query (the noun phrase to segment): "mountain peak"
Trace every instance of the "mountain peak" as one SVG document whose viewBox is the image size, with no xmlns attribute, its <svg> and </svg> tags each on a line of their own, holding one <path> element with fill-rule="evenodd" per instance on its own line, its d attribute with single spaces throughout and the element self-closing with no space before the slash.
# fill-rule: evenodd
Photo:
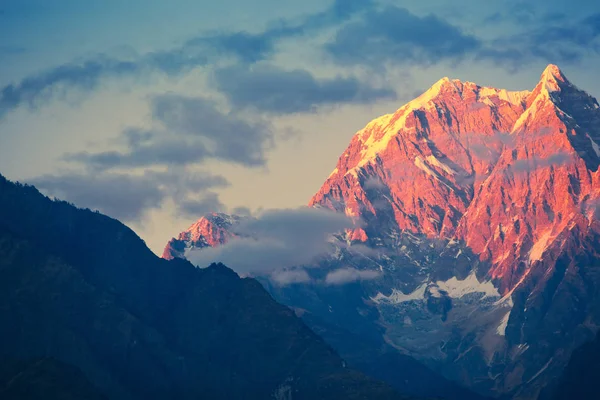
<svg viewBox="0 0 600 400">
<path fill-rule="evenodd" d="M 542 73 L 540 77 L 540 84 L 544 85 L 547 91 L 552 92 L 560 91 L 562 85 L 570 83 L 569 82 L 558 66 L 554 64 L 549 64 Z"/>
<path fill-rule="evenodd" d="M 241 221 L 244 217 L 215 212 L 211 212 L 203 216 L 199 219 L 186 230 L 180 233 L 178 238 L 173 238 L 165 247 L 162 257 L 168 259 L 182 257 L 186 250 L 192 247 L 202 248 L 205 247 L 213 247 L 223 244 L 236 235 L 229 230 Z"/>
<path fill-rule="evenodd" d="M 457 90 L 457 83 L 461 82 L 458 80 L 452 80 L 448 77 L 444 77 L 439 80 L 426 91 L 424 95 L 430 97 L 434 97 L 438 95 L 442 92 L 442 88 L 443 89 Z"/>
</svg>

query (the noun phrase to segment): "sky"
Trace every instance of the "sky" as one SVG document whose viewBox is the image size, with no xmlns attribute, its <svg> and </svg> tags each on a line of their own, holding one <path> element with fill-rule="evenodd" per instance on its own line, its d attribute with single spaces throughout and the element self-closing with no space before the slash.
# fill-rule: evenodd
<svg viewBox="0 0 600 400">
<path fill-rule="evenodd" d="M 348 0 L 328 1 L 224 0 L 218 1 L 160 0 L 0 0 L 0 173 L 10 179 L 34 184 L 43 192 L 118 218 L 133 228 L 159 255 L 166 242 L 208 211 L 250 213 L 274 209 L 287 209 L 305 205 L 331 172 L 353 134 L 374 118 L 395 111 L 444 76 L 514 90 L 533 89 L 547 63 L 558 64 L 573 84 L 600 98 L 600 2 L 588 0 L 540 0 L 518 1 L 440 0 L 404 1 Z"/>
</svg>

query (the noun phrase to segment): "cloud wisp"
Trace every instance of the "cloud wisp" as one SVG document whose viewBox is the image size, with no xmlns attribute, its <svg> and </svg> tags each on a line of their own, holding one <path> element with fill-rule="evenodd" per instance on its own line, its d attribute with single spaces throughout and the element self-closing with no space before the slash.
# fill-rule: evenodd
<svg viewBox="0 0 600 400">
<path fill-rule="evenodd" d="M 382 65 L 388 62 L 427 65 L 433 64 L 445 59 L 458 60 L 482 47 L 481 41 L 476 37 L 466 34 L 459 28 L 432 14 L 424 17 L 417 16 L 405 8 L 393 6 L 388 6 L 384 8 L 373 8 L 364 13 L 363 17 L 342 27 L 336 34 L 333 40 L 325 45 L 325 50 L 335 62 L 342 65 L 359 64 L 371 66 Z"/>
<path fill-rule="evenodd" d="M 66 161 L 81 163 L 98 170 L 106 170 L 124 167 L 145 167 L 161 165 L 174 166 L 182 166 L 201 163 L 209 159 L 214 159 L 250 167 L 262 167 L 266 162 L 265 152 L 274 146 L 274 134 L 270 124 L 261 119 L 251 122 L 240 117 L 235 113 L 221 111 L 215 102 L 206 98 L 181 96 L 173 94 L 155 96 L 151 102 L 151 113 L 156 128 L 149 131 L 129 129 L 123 133 L 127 146 L 126 151 L 107 151 L 95 153 L 86 152 L 72 153 L 64 156 Z"/>
<path fill-rule="evenodd" d="M 355 77 L 338 77 L 327 79 L 317 79 L 309 72 L 305 70 L 286 70 L 270 65 L 257 65 L 250 68 L 240 66 L 226 67 L 215 72 L 215 83 L 218 90 L 225 95 L 232 106 L 238 108 L 245 108 L 275 114 L 285 114 L 313 112 L 320 106 L 328 106 L 342 104 L 368 104 L 380 100 L 393 100 L 397 98 L 396 92 L 389 88 L 377 88 L 361 81 Z"/>
<path fill-rule="evenodd" d="M 344 268 L 337 269 L 328 273 L 325 278 L 325 284 L 330 285 L 342 285 L 355 282 L 369 280 L 373 280 L 382 276 L 382 272 L 377 270 L 360 270 L 353 268 L 348 267 Z"/>
<path fill-rule="evenodd" d="M 528 159 L 516 161 L 510 165 L 510 171 L 517 173 L 521 173 L 532 172 L 539 169 L 547 168 L 547 167 L 564 165 L 570 162 L 575 162 L 573 156 L 567 153 L 561 152 L 550 155 L 547 157 L 541 157 L 535 156 Z"/>
<path fill-rule="evenodd" d="M 279 286 L 287 286 L 295 284 L 305 284 L 309 283 L 313 281 L 307 271 L 303 269 L 287 269 L 285 270 L 277 270 L 272 273 L 269 278 L 274 283 Z"/>
</svg>

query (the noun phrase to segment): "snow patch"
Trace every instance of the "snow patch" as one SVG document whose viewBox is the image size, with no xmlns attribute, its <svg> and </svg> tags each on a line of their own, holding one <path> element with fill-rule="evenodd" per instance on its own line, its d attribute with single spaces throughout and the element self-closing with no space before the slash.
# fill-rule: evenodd
<svg viewBox="0 0 600 400">
<path fill-rule="evenodd" d="M 500 294 L 491 281 L 479 282 L 474 271 L 464 280 L 459 280 L 455 277 L 452 278 L 446 281 L 437 281 L 436 283 L 438 287 L 448 293 L 449 296 L 453 298 L 460 298 L 471 293 L 482 293 L 484 294 L 483 298 L 490 297 L 500 297 Z"/>
<path fill-rule="evenodd" d="M 389 297 L 384 295 L 379 291 L 376 296 L 371 298 L 371 300 L 378 304 L 383 303 L 398 304 L 415 300 L 423 300 L 425 296 L 425 293 L 427 286 L 426 282 L 409 294 L 405 294 L 401 291 L 397 289 L 393 289 Z"/>
<path fill-rule="evenodd" d="M 531 92 L 527 90 L 523 91 L 508 91 L 505 89 L 498 89 L 485 87 L 480 88 L 478 93 L 480 98 L 482 98 L 484 102 L 491 97 L 496 97 L 512 104 L 518 105 L 522 103 Z"/>
<path fill-rule="evenodd" d="M 551 239 L 553 239 L 551 231 L 547 231 L 542 235 L 540 237 L 535 243 L 530 251 L 529 256 L 529 261 L 532 262 L 537 261 L 542 259 L 542 254 L 546 251 Z"/>
<path fill-rule="evenodd" d="M 455 175 L 457 172 L 455 171 L 447 165 L 442 162 L 434 156 L 432 155 L 431 155 L 426 157 L 427 162 L 431 165 L 435 166 L 443 170 L 447 173 L 451 175 Z"/>
<path fill-rule="evenodd" d="M 430 293 L 432 297 L 439 298 L 443 297 L 442 293 L 441 293 L 439 288 L 436 286 L 430 286 L 429 289 L 429 293 Z"/>
<path fill-rule="evenodd" d="M 508 322 L 511 312 L 512 311 L 508 311 L 502 319 L 499 326 L 497 328 L 497 334 L 501 336 L 505 336 L 505 333 Z"/>
<path fill-rule="evenodd" d="M 586 133 L 586 135 L 590 141 L 593 148 L 597 156 L 600 157 L 600 146 L 594 141 L 590 135 Z"/>
<path fill-rule="evenodd" d="M 438 179 L 438 176 L 436 172 L 432 170 L 424 160 L 420 156 L 416 156 L 414 160 L 414 162 L 415 166 L 416 166 L 427 174 L 437 179 Z"/>
</svg>

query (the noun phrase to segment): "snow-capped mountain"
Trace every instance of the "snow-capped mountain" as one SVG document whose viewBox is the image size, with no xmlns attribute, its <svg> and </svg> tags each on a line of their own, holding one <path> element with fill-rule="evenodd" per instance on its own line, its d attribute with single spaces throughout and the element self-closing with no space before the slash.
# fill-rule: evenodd
<svg viewBox="0 0 600 400">
<path fill-rule="evenodd" d="M 526 271 L 521 262 L 529 264 L 538 260 L 560 235 L 578 223 L 582 229 L 592 223 L 593 206 L 600 196 L 597 171 L 600 164 L 600 112 L 596 100 L 573 86 L 556 66 L 549 65 L 533 91 L 510 92 L 445 78 L 439 81 L 426 92 L 394 113 L 376 119 L 355 135 L 333 172 L 310 202 L 331 208 L 367 221 L 366 233 L 355 236 L 366 241 L 383 240 L 398 229 L 435 238 L 455 238 L 464 242 L 476 253 L 493 265 L 490 276 L 496 280 L 502 292 L 507 293 L 520 281 Z"/>
<path fill-rule="evenodd" d="M 370 250 L 363 253 L 341 245 L 310 274 L 346 267 L 383 271 L 380 278 L 334 289 L 304 285 L 280 287 L 261 280 L 277 300 L 302 311 L 304 319 L 347 359 L 356 358 L 360 340 L 379 338 L 386 354 L 397 352 L 413 356 L 448 377 L 488 395 L 508 395 L 524 399 L 536 398 L 541 388 L 561 373 L 573 350 L 595 335 L 600 325 L 600 182 L 600 108 L 596 100 L 570 83 L 557 66 L 549 65 L 532 91 L 509 91 L 443 78 L 423 94 L 391 114 L 375 119 L 355 135 L 329 177 L 308 205 L 326 207 L 363 221 L 361 227 L 343 235 L 343 242 L 366 245 Z M 184 240 L 174 256 L 209 239 Z M 393 382 L 387 371 L 374 367 L 373 374 Z M 357 338 L 354 347 L 341 338 L 340 331 Z M 373 358 L 371 365 L 376 365 L 381 359 Z"/>
</svg>

